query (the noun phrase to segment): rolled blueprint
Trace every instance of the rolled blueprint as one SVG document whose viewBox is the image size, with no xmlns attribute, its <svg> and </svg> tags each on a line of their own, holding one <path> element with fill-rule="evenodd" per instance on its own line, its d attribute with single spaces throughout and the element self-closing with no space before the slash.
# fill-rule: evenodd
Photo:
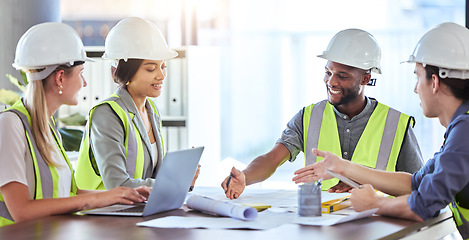
<svg viewBox="0 0 469 240">
<path fill-rule="evenodd" d="M 238 219 L 251 221 L 257 219 L 257 210 L 251 207 L 244 206 L 231 203 L 225 201 L 215 200 L 204 196 L 196 195 L 192 195 L 186 202 L 186 206 L 192 209 L 213 214 L 230 217 Z"/>
</svg>

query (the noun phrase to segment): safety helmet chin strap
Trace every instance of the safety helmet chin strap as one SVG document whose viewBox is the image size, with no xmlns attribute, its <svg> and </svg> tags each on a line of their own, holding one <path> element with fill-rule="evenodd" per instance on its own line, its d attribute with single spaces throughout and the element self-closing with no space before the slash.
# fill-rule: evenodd
<svg viewBox="0 0 469 240">
<path fill-rule="evenodd" d="M 26 74 L 28 81 L 33 81 L 42 80 L 44 79 L 52 73 L 58 66 L 63 65 L 70 67 L 78 66 L 79 65 L 84 64 L 84 61 L 70 61 L 72 62 L 62 64 L 58 64 L 50 65 L 42 67 L 34 68 L 29 69 L 25 68 L 22 69 Z"/>
<path fill-rule="evenodd" d="M 51 65 L 45 66 L 43 70 L 39 71 L 34 71 L 34 69 L 24 69 L 24 71 L 26 74 L 28 81 L 33 81 L 42 80 L 44 79 L 52 73 L 59 65 L 60 64 L 54 64 L 56 65 Z"/>
</svg>

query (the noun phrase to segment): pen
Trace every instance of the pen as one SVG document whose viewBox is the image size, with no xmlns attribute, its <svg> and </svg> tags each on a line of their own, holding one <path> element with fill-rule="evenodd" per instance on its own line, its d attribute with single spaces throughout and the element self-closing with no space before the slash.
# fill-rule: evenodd
<svg viewBox="0 0 469 240">
<path fill-rule="evenodd" d="M 234 177 L 233 173 L 231 172 L 230 171 L 230 175 L 227 181 L 226 188 L 228 189 L 230 182 L 232 177 Z"/>
<path fill-rule="evenodd" d="M 316 193 L 318 191 L 320 192 L 321 191 L 321 187 L 322 179 L 319 179 L 316 183 L 314 188 L 312 190 L 313 193 Z"/>
</svg>

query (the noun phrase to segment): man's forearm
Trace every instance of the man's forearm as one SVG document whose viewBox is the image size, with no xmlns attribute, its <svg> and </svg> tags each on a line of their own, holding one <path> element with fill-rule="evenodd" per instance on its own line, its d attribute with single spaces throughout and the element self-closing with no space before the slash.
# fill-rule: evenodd
<svg viewBox="0 0 469 240">
<path fill-rule="evenodd" d="M 409 196 L 410 195 L 405 195 L 394 198 L 384 197 L 381 197 L 378 203 L 379 211 L 378 209 L 378 214 L 385 216 L 397 217 L 401 218 L 414 220 L 417 221 L 423 221 L 423 219 L 411 210 L 407 200 Z"/>
<path fill-rule="evenodd" d="M 276 170 L 278 166 L 279 165 L 273 166 L 275 165 L 271 163 L 266 155 L 261 155 L 254 159 L 243 172 L 245 174 L 246 180 L 246 185 L 250 185 L 256 183 L 261 182 L 265 180 L 271 176 Z"/>
<path fill-rule="evenodd" d="M 246 178 L 246 185 L 248 185 L 264 181 L 271 176 L 275 172 L 277 168 L 283 164 L 286 160 L 290 158 L 290 153 L 286 147 L 282 144 L 276 144 L 271 151 L 263 155 L 256 157 L 248 166 L 243 172 Z"/>
<path fill-rule="evenodd" d="M 347 162 L 348 166 L 344 168 L 344 175 L 362 184 L 371 184 L 374 188 L 393 196 L 399 196 L 403 195 L 408 194 L 412 191 L 411 186 L 411 181 L 412 177 L 411 174 L 403 172 L 389 172 L 373 169 L 360 165 L 351 162 Z"/>
</svg>

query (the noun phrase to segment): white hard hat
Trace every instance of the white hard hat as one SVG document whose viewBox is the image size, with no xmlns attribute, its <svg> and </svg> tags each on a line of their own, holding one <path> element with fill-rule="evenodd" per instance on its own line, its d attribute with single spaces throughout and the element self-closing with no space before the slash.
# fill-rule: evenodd
<svg viewBox="0 0 469 240">
<path fill-rule="evenodd" d="M 103 55 L 103 59 L 117 60 L 122 59 L 126 61 L 131 58 L 139 59 L 158 60 L 164 60 L 173 58 L 177 56 L 177 52 L 169 48 L 160 30 L 152 22 L 136 17 L 130 17 L 122 20 L 113 27 L 108 34 L 105 41 L 105 51 Z"/>
<path fill-rule="evenodd" d="M 466 28 L 455 23 L 443 23 L 428 31 L 419 41 L 412 54 L 406 62 L 412 62 L 426 64 L 438 67 L 441 69 L 439 74 L 441 78 L 447 78 L 445 77 L 464 79 L 469 79 L 469 30 Z"/>
<path fill-rule="evenodd" d="M 342 64 L 366 70 L 371 70 L 377 73 L 381 73 L 380 61 L 381 57 L 381 50 L 373 36 L 368 32 L 358 29 L 347 29 L 339 32 L 332 38 L 323 54 L 317 56 L 321 58 Z"/>
<path fill-rule="evenodd" d="M 28 75 L 28 80 L 40 80 L 46 77 L 60 64 L 67 64 L 72 65 L 77 61 L 94 61 L 87 57 L 82 41 L 76 31 L 71 27 L 63 23 L 53 22 L 48 22 L 35 25 L 25 32 L 18 42 L 13 67 L 24 70 L 31 69 L 47 69 L 39 73 Z"/>
</svg>

